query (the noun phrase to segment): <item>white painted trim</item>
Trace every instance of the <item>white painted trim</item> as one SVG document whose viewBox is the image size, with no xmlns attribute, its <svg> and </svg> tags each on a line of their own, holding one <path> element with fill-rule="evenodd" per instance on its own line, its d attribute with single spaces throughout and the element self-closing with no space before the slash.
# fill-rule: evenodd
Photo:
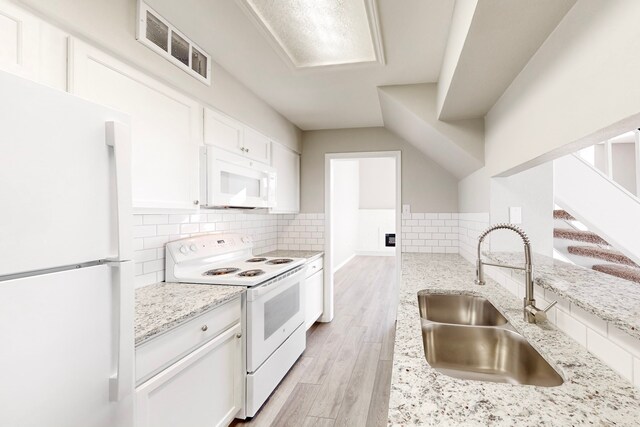
<svg viewBox="0 0 640 427">
<path fill-rule="evenodd" d="M 399 290 L 401 278 L 402 262 L 402 235 L 401 231 L 402 219 L 402 172 L 401 151 L 379 151 L 375 152 L 363 152 L 325 153 L 325 166 L 324 170 L 325 182 L 324 194 L 325 198 L 325 206 L 324 210 L 325 220 L 325 269 L 330 272 L 334 272 L 332 256 L 333 252 L 331 230 L 332 230 L 331 217 L 331 161 L 341 159 L 389 158 L 395 159 L 396 173 L 396 202 L 395 206 L 396 220 L 396 244 L 395 248 L 396 264 L 396 289 L 394 307 L 397 307 L 399 300 Z M 324 293 L 325 291 L 324 311 L 319 321 L 322 322 L 330 322 L 333 318 L 334 313 L 333 294 L 333 274 L 324 274 Z"/>
<path fill-rule="evenodd" d="M 392 251 L 356 251 L 356 255 L 359 256 L 395 256 L 395 251 L 391 252 Z"/>
<path fill-rule="evenodd" d="M 334 274 L 348 263 L 354 258 L 358 255 L 355 253 L 354 253 L 351 255 L 345 260 L 337 266 L 334 269 L 333 274 Z"/>
</svg>

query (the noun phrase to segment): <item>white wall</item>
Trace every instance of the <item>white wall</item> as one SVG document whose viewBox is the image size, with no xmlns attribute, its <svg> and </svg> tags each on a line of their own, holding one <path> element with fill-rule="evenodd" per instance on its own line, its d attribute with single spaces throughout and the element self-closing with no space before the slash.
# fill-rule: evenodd
<svg viewBox="0 0 640 427">
<path fill-rule="evenodd" d="M 358 240 L 357 253 L 364 255 L 395 255 L 395 247 L 385 247 L 385 233 L 396 233 L 396 171 L 395 158 L 363 158 L 358 160 L 359 164 L 359 203 Z"/>
<path fill-rule="evenodd" d="M 332 250 L 333 264 L 335 271 L 351 258 L 356 252 L 358 237 L 359 205 L 359 165 L 357 160 L 345 160 L 337 159 L 331 161 L 332 184 L 331 193 Z"/>
<path fill-rule="evenodd" d="M 464 1 L 456 1 L 455 4 L 444 56 L 438 83 L 437 92 L 437 106 L 438 116 L 441 112 L 449 89 L 468 34 L 478 1 L 476 0 L 468 0 Z"/>
<path fill-rule="evenodd" d="M 396 197 L 396 177 L 395 158 L 364 158 L 359 160 L 359 179 L 360 183 L 359 204 L 360 209 L 395 209 Z"/>
<path fill-rule="evenodd" d="M 362 152 L 373 151 L 394 151 L 398 150 L 402 152 L 402 199 L 404 204 L 411 204 L 413 212 L 457 212 L 457 179 L 410 144 L 383 128 L 359 128 L 355 129 L 347 129 L 312 131 L 303 132 L 303 149 L 301 161 L 301 212 L 316 213 L 324 212 L 324 165 L 326 153 Z"/>
<path fill-rule="evenodd" d="M 577 2 L 486 116 L 485 159 L 490 175 L 502 174 L 531 161 L 538 164 L 585 146 L 610 138 L 640 125 L 640 86 L 637 79 L 640 74 L 640 56 L 630 53 L 640 51 L 640 27 L 637 20 L 640 15 L 640 2 L 631 0 L 587 0 Z M 573 148 L 565 146 L 602 130 L 590 140 L 578 142 Z"/>
<path fill-rule="evenodd" d="M 486 168 L 482 168 L 477 171 L 469 175 L 458 182 L 458 200 L 459 212 L 468 213 L 489 212 L 490 198 L 490 178 Z"/>
<path fill-rule="evenodd" d="M 522 227 L 531 239 L 531 245 L 534 252 L 553 257 L 553 230 L 554 222 L 553 218 L 554 200 L 553 175 L 553 163 L 550 162 L 509 177 L 491 179 L 490 198 L 490 215 L 491 223 L 509 222 L 509 207 L 522 207 Z M 514 233 L 510 231 L 498 231 L 491 234 L 491 251 L 522 251 L 523 245 L 521 239 Z"/>
<path fill-rule="evenodd" d="M 613 180 L 633 194 L 637 194 L 636 183 L 635 145 L 635 143 L 614 143 L 612 146 L 612 162 Z"/>
<path fill-rule="evenodd" d="M 194 98 L 206 103 L 251 126 L 294 150 L 299 152 L 301 148 L 301 131 L 217 64 L 212 62 L 212 85 L 208 86 L 203 84 L 143 45 L 135 39 L 137 2 L 133 0 L 98 0 L 88 1 L 66 0 L 24 0 L 19 2 L 32 8 L 47 20 L 57 24 L 64 29 L 153 76 L 162 80 Z"/>
</svg>

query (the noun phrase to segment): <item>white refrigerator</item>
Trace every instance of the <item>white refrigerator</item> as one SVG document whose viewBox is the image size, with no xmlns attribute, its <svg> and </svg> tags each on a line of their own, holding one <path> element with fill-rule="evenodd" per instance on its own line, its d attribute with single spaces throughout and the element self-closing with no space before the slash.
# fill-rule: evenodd
<svg viewBox="0 0 640 427">
<path fill-rule="evenodd" d="M 134 299 L 132 248 L 129 119 L 126 115 L 0 71 L 0 426 L 23 427 L 77 427 L 128 426 L 133 425 Z"/>
</svg>

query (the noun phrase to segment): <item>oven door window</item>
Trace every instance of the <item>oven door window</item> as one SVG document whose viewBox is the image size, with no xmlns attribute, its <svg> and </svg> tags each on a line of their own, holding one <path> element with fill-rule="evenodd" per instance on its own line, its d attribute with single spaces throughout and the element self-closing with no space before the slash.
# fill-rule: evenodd
<svg viewBox="0 0 640 427">
<path fill-rule="evenodd" d="M 266 340 L 275 332 L 285 325 L 287 321 L 297 314 L 300 310 L 300 283 L 280 293 L 264 303 L 264 340 Z"/>
</svg>

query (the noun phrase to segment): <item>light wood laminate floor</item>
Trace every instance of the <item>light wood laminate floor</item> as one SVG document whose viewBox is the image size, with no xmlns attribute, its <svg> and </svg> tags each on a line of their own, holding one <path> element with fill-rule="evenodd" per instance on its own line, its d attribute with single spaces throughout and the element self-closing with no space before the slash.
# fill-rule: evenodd
<svg viewBox="0 0 640 427">
<path fill-rule="evenodd" d="M 387 424 L 387 419 L 395 330 L 396 295 L 395 276 L 395 257 L 358 256 L 338 271 L 334 278 L 334 320 L 329 323 L 317 323 L 308 330 L 306 350 L 254 418 L 241 422 L 237 420 L 232 425 L 279 426 L 383 426 Z"/>
</svg>

